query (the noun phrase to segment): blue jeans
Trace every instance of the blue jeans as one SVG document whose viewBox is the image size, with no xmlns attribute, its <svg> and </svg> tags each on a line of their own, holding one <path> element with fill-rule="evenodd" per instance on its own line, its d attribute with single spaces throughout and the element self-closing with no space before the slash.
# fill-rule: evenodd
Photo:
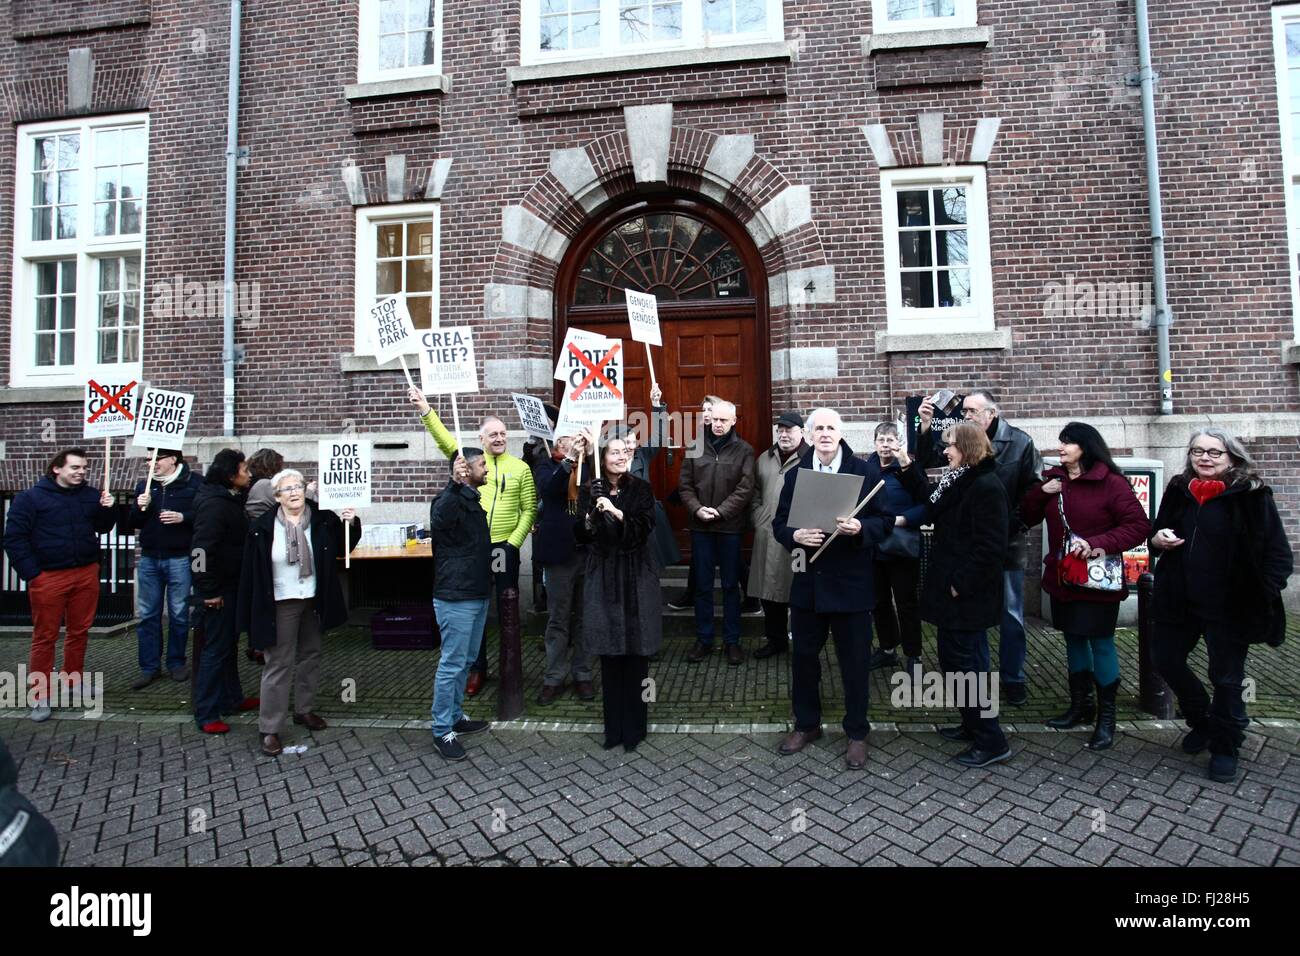
<svg viewBox="0 0 1300 956">
<path fill-rule="evenodd" d="M 1004 609 L 1000 629 L 999 655 L 1001 684 L 1013 683 L 1020 684 L 1025 683 L 1024 665 L 1026 657 L 1026 634 L 1024 624 L 1024 584 L 1025 570 L 1004 570 Z"/>
<path fill-rule="evenodd" d="M 167 605 L 168 627 L 166 667 L 169 672 L 185 665 L 189 622 L 189 597 L 191 586 L 191 565 L 188 557 L 162 558 L 142 556 L 137 567 L 137 584 L 139 625 L 137 631 L 139 664 L 142 674 L 159 673 L 162 635 L 161 622 L 164 597 Z"/>
<path fill-rule="evenodd" d="M 435 598 L 433 602 L 437 622 L 441 636 L 441 654 L 435 678 L 431 712 L 433 733 L 440 737 L 451 731 L 453 726 L 464 717 L 462 706 L 471 661 L 479 654 L 490 598 L 465 601 L 446 601 Z"/>
<path fill-rule="evenodd" d="M 729 646 L 739 644 L 742 597 L 739 581 L 739 571 L 742 535 L 738 533 L 716 533 L 692 531 L 692 567 L 694 590 L 696 634 L 698 642 L 706 646 L 712 646 L 714 637 L 714 615 L 713 580 L 715 567 L 719 567 L 724 601 L 724 643 Z"/>
</svg>

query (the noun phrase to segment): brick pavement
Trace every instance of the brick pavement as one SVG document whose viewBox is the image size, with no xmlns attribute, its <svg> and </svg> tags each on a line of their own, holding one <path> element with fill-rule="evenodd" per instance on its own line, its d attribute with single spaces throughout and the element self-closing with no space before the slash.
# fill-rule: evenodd
<svg viewBox="0 0 1300 956">
<path fill-rule="evenodd" d="M 433 750 L 426 731 L 382 728 L 332 728 L 308 738 L 309 750 L 275 759 L 260 756 L 251 727 L 220 738 L 203 737 L 189 723 L 3 720 L 0 729 L 20 764 L 20 787 L 47 813 L 61 835 L 65 865 L 537 865 L 1050 865 L 1294 865 L 1300 862 L 1300 764 L 1296 728 L 1256 727 L 1248 738 L 1242 776 L 1235 785 L 1213 783 L 1204 776 L 1205 757 L 1188 757 L 1174 747 L 1178 731 L 1154 730 L 1126 732 L 1108 754 L 1091 754 L 1076 734 L 1017 734 L 1013 762 L 981 771 L 964 770 L 948 759 L 961 748 L 930 733 L 875 731 L 865 772 L 843 769 L 843 737 L 834 732 L 796 758 L 776 755 L 777 735 L 656 734 L 633 755 L 601 750 L 598 737 L 583 734 L 495 731 L 468 739 L 469 761 L 447 764 Z"/>
</svg>

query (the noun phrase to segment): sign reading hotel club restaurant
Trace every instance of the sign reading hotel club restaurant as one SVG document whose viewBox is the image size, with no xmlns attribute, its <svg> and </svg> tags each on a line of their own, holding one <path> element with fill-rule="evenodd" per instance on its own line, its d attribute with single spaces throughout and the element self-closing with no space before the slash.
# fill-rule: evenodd
<svg viewBox="0 0 1300 956">
<path fill-rule="evenodd" d="M 598 423 L 612 419 L 621 419 L 624 414 L 624 364 L 621 339 L 582 338 L 567 344 L 561 360 L 565 365 L 567 374 L 564 378 L 564 401 L 572 404 L 572 419 Z"/>
<path fill-rule="evenodd" d="M 366 508 L 371 506 L 371 470 L 372 446 L 370 441 L 351 438 L 319 440 L 318 444 L 318 456 L 320 472 L 318 484 L 318 505 L 327 509 Z"/>
<path fill-rule="evenodd" d="M 554 437 L 548 416 L 543 402 L 540 398 L 520 393 L 512 393 L 513 400 L 525 431 L 529 436 L 541 438 L 547 441 L 553 441 Z"/>
<path fill-rule="evenodd" d="M 380 301 L 370 308 L 371 324 L 371 337 L 378 363 L 382 364 L 416 349 L 416 333 L 403 297 L 394 294 Z"/>
<path fill-rule="evenodd" d="M 106 378 L 89 379 L 86 388 L 83 424 L 83 435 L 85 439 L 106 438 L 135 435 L 140 400 L 146 388 L 145 383 L 132 381 L 115 384 L 105 384 L 112 381 Z"/>
<path fill-rule="evenodd" d="M 427 394 L 450 394 L 479 391 L 471 326 L 446 326 L 420 332 L 418 336 L 418 351 L 421 379 L 421 390 Z"/>
<path fill-rule="evenodd" d="M 193 408 L 194 395 L 154 388 L 150 388 L 145 392 L 138 416 L 132 444 L 136 446 L 181 449 Z"/>
</svg>

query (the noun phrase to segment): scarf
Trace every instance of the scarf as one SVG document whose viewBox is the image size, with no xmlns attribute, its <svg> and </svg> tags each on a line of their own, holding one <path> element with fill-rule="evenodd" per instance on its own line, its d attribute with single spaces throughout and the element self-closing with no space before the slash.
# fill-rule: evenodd
<svg viewBox="0 0 1300 956">
<path fill-rule="evenodd" d="M 1226 490 L 1226 485 L 1222 480 L 1193 478 L 1189 483 L 1188 488 L 1193 497 L 1197 500 L 1198 504 L 1202 506 L 1212 499 Z"/>
<path fill-rule="evenodd" d="M 286 546 L 287 562 L 290 566 L 299 565 L 299 580 L 305 580 L 314 574 L 312 551 L 306 536 L 306 529 L 310 523 L 311 515 L 310 505 L 305 504 L 303 512 L 296 525 L 288 521 L 282 507 L 277 507 L 276 521 L 284 531 Z"/>
<path fill-rule="evenodd" d="M 720 452 L 722 448 L 730 438 L 734 432 L 734 425 L 733 428 L 728 430 L 727 432 L 720 436 L 713 434 L 711 430 L 708 435 L 708 441 L 715 452 Z"/>
<path fill-rule="evenodd" d="M 579 484 L 580 474 L 585 456 L 585 450 L 579 454 L 577 461 L 573 466 L 570 473 L 567 494 L 567 501 L 566 510 L 571 515 L 576 515 L 579 495 Z"/>
<path fill-rule="evenodd" d="M 949 489 L 969 470 L 969 466 L 962 465 L 954 469 L 946 470 L 941 476 L 938 484 L 930 496 L 930 504 L 937 504 Z"/>
<path fill-rule="evenodd" d="M 180 476 L 184 466 L 178 465 L 168 476 L 161 476 L 155 475 L 154 480 L 163 487 L 166 488 Z"/>
</svg>

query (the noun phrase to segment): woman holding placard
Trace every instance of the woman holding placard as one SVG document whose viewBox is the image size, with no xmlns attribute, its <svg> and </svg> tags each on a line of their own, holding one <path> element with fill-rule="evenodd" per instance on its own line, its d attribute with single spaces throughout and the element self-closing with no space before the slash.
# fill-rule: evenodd
<svg viewBox="0 0 1300 956">
<path fill-rule="evenodd" d="M 259 724 L 264 755 L 277 756 L 283 751 L 280 737 L 287 722 L 291 679 L 294 685 L 294 722 L 316 732 L 328 726 L 312 709 L 319 682 L 323 632 L 347 622 L 347 611 L 335 559 L 345 552 L 343 521 L 351 525 L 350 546 L 355 547 L 361 536 L 361 522 L 350 507 L 339 514 L 308 505 L 305 480 L 298 470 L 281 470 L 269 481 L 279 505 L 250 523 L 242 569 L 239 596 L 239 627 L 249 633 L 250 645 L 265 653 L 265 668 L 262 673 Z"/>
<path fill-rule="evenodd" d="M 586 546 L 583 595 L 583 640 L 589 652 L 600 655 L 606 750 L 622 744 L 631 753 L 646 735 L 648 709 L 644 695 L 649 659 L 662 645 L 662 609 L 658 563 L 650 548 L 655 519 L 653 490 L 648 483 L 628 473 L 631 457 L 625 440 L 614 438 L 599 451 L 603 478 L 593 479 L 581 489 L 578 502 L 579 521 L 573 530 L 577 541 Z M 588 448 L 595 444 L 589 432 L 582 433 Z"/>
</svg>

